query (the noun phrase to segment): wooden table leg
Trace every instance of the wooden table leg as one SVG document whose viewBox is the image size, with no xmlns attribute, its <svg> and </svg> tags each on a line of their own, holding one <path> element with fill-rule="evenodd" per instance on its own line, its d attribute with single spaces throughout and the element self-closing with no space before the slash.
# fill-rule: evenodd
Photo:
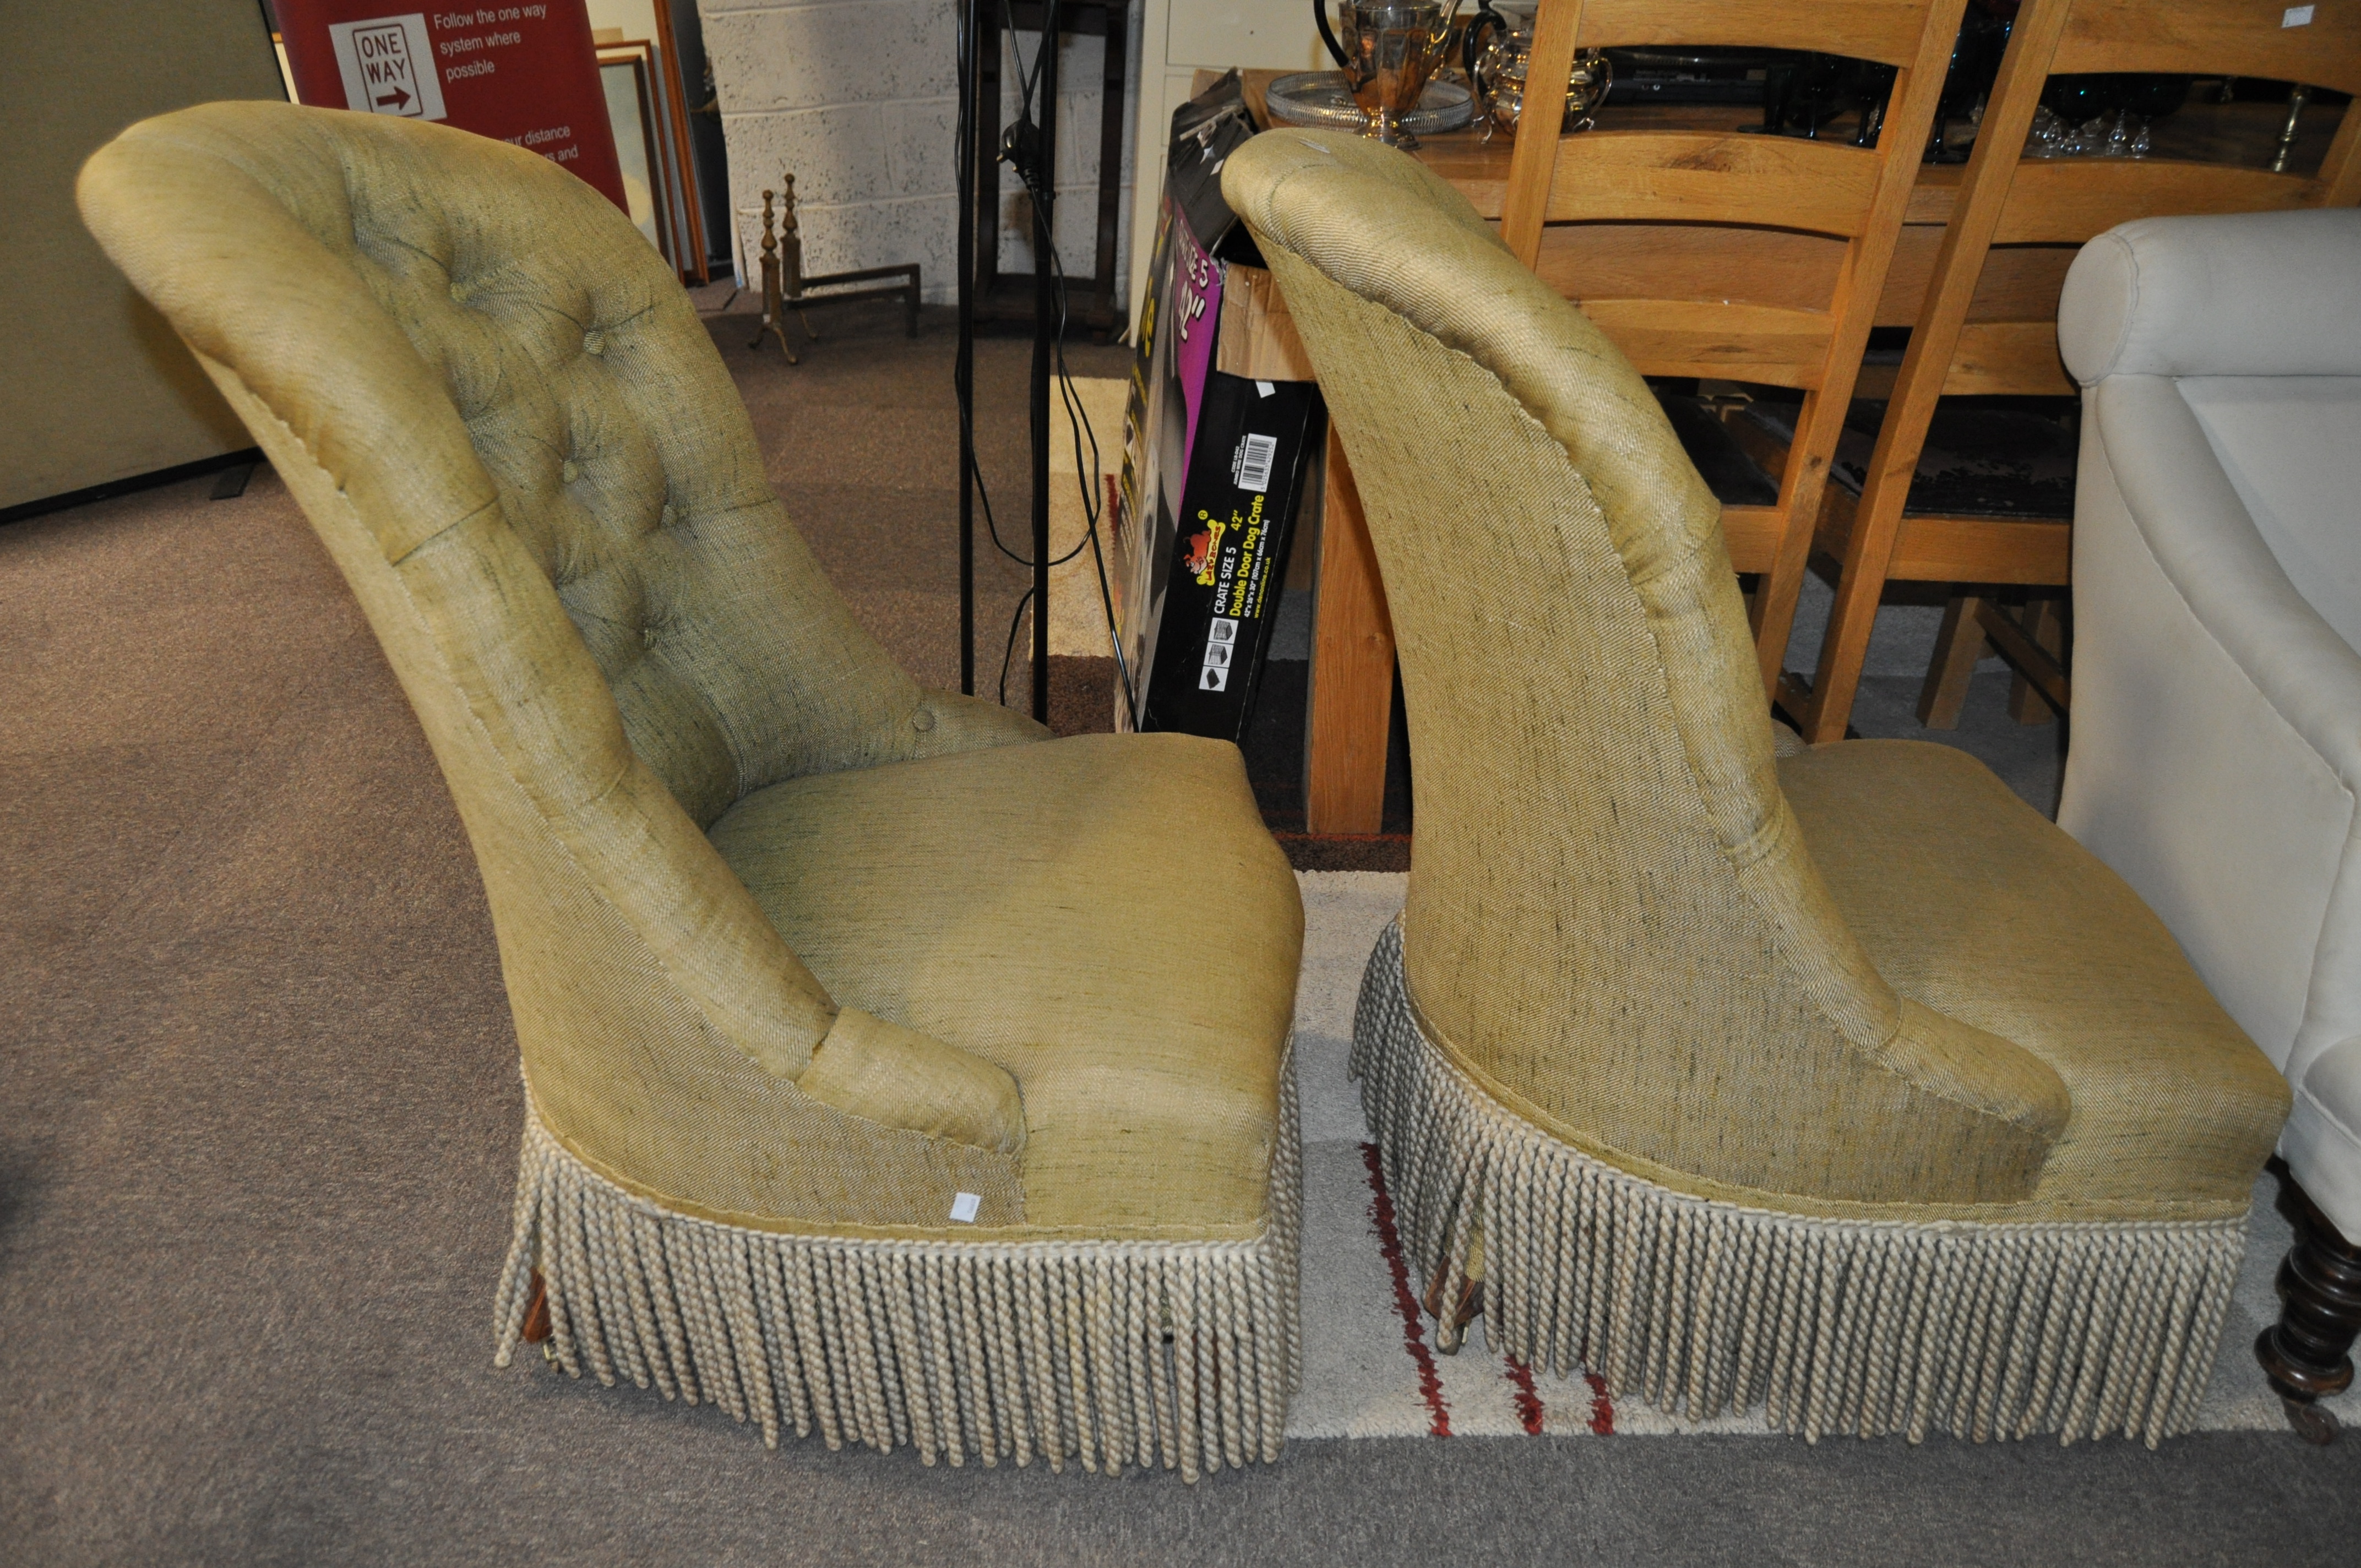
<svg viewBox="0 0 2361 1568">
<path fill-rule="evenodd" d="M 1948 601 L 1916 709 L 1921 726 L 1948 731 L 1957 728 L 1973 671 L 1989 645 L 1981 622 L 1982 598 L 1978 596 L 1955 594 Z"/>
<path fill-rule="evenodd" d="M 1332 426 L 1328 440 L 1321 543 L 1316 586 L 1305 781 L 1306 830 L 1316 834 L 1374 834 L 1382 830 L 1395 652 L 1384 589 L 1349 465 Z"/>
<path fill-rule="evenodd" d="M 2063 622 L 2057 598 L 2044 598 L 2030 601 L 2022 619 L 2023 635 L 2014 646 L 2004 636 L 1997 638 L 2004 652 L 2013 653 L 2015 670 L 2008 707 L 2011 718 L 2021 724 L 2042 724 L 2065 708 L 2064 696 L 2068 688 L 2062 663 L 2064 641 Z M 1987 621 L 1998 613 L 1994 609 L 1978 612 Z"/>
</svg>

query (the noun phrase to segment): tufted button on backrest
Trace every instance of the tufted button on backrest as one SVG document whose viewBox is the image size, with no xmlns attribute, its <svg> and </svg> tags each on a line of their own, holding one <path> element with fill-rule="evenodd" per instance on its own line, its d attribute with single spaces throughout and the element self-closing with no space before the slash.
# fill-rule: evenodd
<svg viewBox="0 0 2361 1568">
<path fill-rule="evenodd" d="M 467 452 L 401 444 L 353 421 L 324 433 L 367 454 L 341 481 L 391 499 L 362 506 L 393 561 L 445 525 L 414 514 L 420 491 L 456 496 L 489 488 L 510 533 L 540 567 L 611 693 L 631 748 L 701 827 L 751 789 L 796 774 L 879 761 L 875 738 L 904 727 L 917 688 L 853 622 L 781 513 L 733 385 L 675 279 L 630 220 L 588 187 L 535 155 L 444 128 L 280 105 L 224 104 L 174 117 L 172 135 L 250 178 L 318 247 L 301 286 L 351 295 L 319 319 L 353 321 L 356 344 L 382 331 L 352 314 L 374 307 L 395 324 L 464 427 Z M 274 404 L 333 405 L 336 347 L 313 342 L 314 383 L 283 389 Z M 205 350 L 228 362 L 264 364 L 243 344 Z M 223 321 L 223 338 L 267 334 L 269 323 Z M 183 312 L 204 349 L 203 305 Z M 405 461 L 434 471 L 425 481 L 401 472 Z"/>
</svg>

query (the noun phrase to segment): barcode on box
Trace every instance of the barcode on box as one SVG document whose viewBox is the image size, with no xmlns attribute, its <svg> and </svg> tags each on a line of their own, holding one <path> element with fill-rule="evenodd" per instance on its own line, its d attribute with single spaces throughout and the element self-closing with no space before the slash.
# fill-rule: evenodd
<svg viewBox="0 0 2361 1568">
<path fill-rule="evenodd" d="M 1234 482 L 1238 488 L 1251 492 L 1268 492 L 1278 444 L 1277 436 L 1249 433 L 1244 436 L 1234 462 Z"/>
</svg>

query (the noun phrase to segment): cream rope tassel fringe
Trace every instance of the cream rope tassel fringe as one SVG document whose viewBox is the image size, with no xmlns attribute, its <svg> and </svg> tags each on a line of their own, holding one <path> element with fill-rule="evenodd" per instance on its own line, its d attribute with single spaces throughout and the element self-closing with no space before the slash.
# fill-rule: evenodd
<svg viewBox="0 0 2361 1568">
<path fill-rule="evenodd" d="M 1407 1251 L 1422 1279 L 1449 1266 L 1441 1300 L 1459 1299 L 1474 1229 L 1481 1223 L 1487 1345 L 1563 1376 L 1588 1365 L 1620 1396 L 1634 1395 L 1692 1420 L 1762 1405 L 1772 1426 L 1806 1436 L 1905 1434 L 1915 1443 L 1935 1428 L 1980 1442 L 2056 1431 L 2064 1442 L 2116 1431 L 2148 1443 L 2191 1430 L 2212 1367 L 2246 1240 L 2246 1222 L 2030 1223 L 1870 1222 L 1802 1218 L 1681 1195 L 1581 1154 L 1499 1105 L 1424 1037 L 1407 999 L 1398 922 L 1379 938 L 1361 986 L 1352 1058 Z M 1438 1323 L 1438 1342 L 1455 1349 L 1458 1334 Z"/>
<path fill-rule="evenodd" d="M 495 1304 L 496 1365 L 509 1365 L 523 1325 L 533 1267 L 545 1281 L 555 1357 L 569 1375 L 656 1387 L 667 1399 L 708 1400 L 776 1446 L 782 1428 L 885 1451 L 909 1443 L 926 1463 L 1046 1459 L 1054 1471 L 1076 1456 L 1084 1469 L 1118 1475 L 1127 1464 L 1179 1469 L 1185 1477 L 1279 1457 L 1288 1406 L 1301 1372 L 1297 1266 L 1301 1194 L 1296 1094 L 1291 1066 L 1284 1069 L 1269 1223 L 1261 1239 L 1237 1243 L 1034 1243 L 865 1241 L 763 1233 L 673 1214 L 606 1181 L 560 1146 L 528 1105 L 511 1245 Z"/>
</svg>

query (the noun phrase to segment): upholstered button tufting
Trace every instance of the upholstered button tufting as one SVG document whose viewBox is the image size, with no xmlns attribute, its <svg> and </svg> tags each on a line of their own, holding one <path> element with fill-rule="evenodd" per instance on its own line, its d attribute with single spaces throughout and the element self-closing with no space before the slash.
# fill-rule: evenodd
<svg viewBox="0 0 2361 1568">
<path fill-rule="evenodd" d="M 571 483 L 578 478 L 580 471 L 577 464 L 570 459 L 562 462 L 561 476 L 564 482 Z"/>
<path fill-rule="evenodd" d="M 920 732 L 930 732 L 936 726 L 936 716 L 930 707 L 921 706 L 913 712 L 911 722 L 914 729 Z"/>
<path fill-rule="evenodd" d="M 605 335 L 601 330 L 594 328 L 585 333 L 582 347 L 587 354 L 594 356 L 601 355 L 606 345 Z"/>
<path fill-rule="evenodd" d="M 448 291 L 451 299 L 463 304 L 467 302 L 468 295 L 467 291 L 455 280 L 450 285 Z"/>
</svg>

